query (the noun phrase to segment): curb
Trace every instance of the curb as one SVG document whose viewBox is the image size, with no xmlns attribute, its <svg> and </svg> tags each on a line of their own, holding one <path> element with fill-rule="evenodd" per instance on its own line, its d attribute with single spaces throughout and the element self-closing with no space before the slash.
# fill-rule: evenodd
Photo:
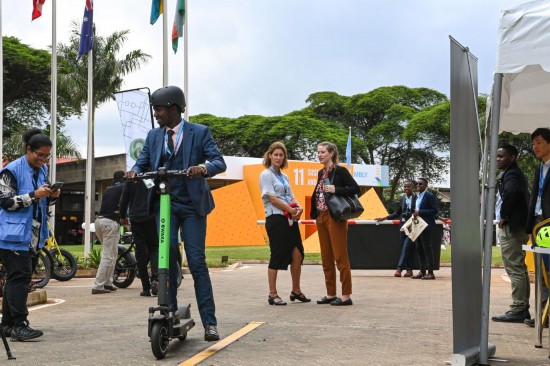
<svg viewBox="0 0 550 366">
<path fill-rule="evenodd" d="M 36 289 L 38 290 L 32 292 L 28 294 L 27 302 L 27 306 L 30 307 L 35 305 L 44 304 L 47 302 L 47 293 L 45 289 Z M 2 308 L 1 304 L 1 300 L 0 302 L 0 312 Z"/>
</svg>

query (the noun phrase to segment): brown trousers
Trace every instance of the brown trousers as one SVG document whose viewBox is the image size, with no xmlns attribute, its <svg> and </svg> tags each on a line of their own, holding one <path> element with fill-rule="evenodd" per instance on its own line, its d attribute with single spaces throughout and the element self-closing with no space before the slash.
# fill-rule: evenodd
<svg viewBox="0 0 550 366">
<path fill-rule="evenodd" d="M 320 212 L 316 220 L 320 244 L 322 263 L 325 278 L 325 282 L 328 296 L 334 296 L 337 294 L 336 289 L 336 274 L 335 261 L 340 275 L 340 281 L 342 285 L 342 295 L 352 295 L 352 285 L 350 264 L 347 249 L 347 240 L 348 226 L 347 222 L 338 222 L 332 219 L 328 211 Z"/>
</svg>

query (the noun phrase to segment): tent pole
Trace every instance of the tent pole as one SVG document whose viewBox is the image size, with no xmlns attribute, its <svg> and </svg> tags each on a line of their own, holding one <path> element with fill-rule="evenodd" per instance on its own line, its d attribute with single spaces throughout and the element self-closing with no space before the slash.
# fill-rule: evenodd
<svg viewBox="0 0 550 366">
<path fill-rule="evenodd" d="M 483 270 L 481 327 L 480 336 L 480 364 L 484 365 L 488 365 L 488 332 L 491 272 L 492 247 L 493 231 L 492 229 L 495 204 L 496 166 L 496 155 L 497 151 L 499 126 L 502 83 L 503 75 L 499 73 L 494 75 L 494 96 L 492 114 L 490 149 L 487 195 L 485 231 Z"/>
<path fill-rule="evenodd" d="M 483 146 L 481 161 L 481 192 L 480 227 L 480 242 L 483 242 L 484 234 L 486 208 L 487 192 L 487 167 L 489 142 L 491 137 L 491 133 L 490 128 L 491 124 L 491 118 L 487 118 L 486 124 L 485 135 L 485 143 Z"/>
</svg>

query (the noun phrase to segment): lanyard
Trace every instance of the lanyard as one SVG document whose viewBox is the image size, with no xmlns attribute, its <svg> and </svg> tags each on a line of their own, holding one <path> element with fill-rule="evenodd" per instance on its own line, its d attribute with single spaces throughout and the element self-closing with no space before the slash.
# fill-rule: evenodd
<svg viewBox="0 0 550 366">
<path fill-rule="evenodd" d="M 40 214 L 40 209 L 41 211 L 39 200 L 36 200 L 34 204 L 33 205 L 34 217 L 37 222 Z M 40 172 L 37 168 L 31 179 L 34 189 L 37 190 L 38 188 L 38 180 Z"/>
<path fill-rule="evenodd" d="M 277 174 L 273 167 L 271 166 L 270 165 L 270 169 L 273 173 L 283 185 L 284 191 L 285 196 L 287 193 L 287 184 L 282 175 L 282 173 Z"/>
<path fill-rule="evenodd" d="M 164 138 L 164 145 L 165 151 L 168 156 L 168 160 L 170 160 L 174 152 L 170 151 L 169 147 L 168 146 L 168 135 L 165 131 Z M 178 132 L 174 146 L 174 150 L 177 150 L 178 145 L 182 134 L 183 128 L 183 122 L 182 120 L 182 124 L 179 129 Z"/>
<path fill-rule="evenodd" d="M 544 180 L 543 171 L 543 164 L 541 164 L 539 168 L 539 180 L 538 193 L 538 197 L 541 198 L 542 196 Z"/>
</svg>

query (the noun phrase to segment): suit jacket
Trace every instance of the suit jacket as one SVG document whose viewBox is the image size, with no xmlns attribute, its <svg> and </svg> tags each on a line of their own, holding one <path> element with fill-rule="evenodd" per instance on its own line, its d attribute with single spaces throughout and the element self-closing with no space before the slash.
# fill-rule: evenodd
<svg viewBox="0 0 550 366">
<path fill-rule="evenodd" d="M 405 194 L 401 195 L 398 201 L 398 208 L 395 212 L 388 215 L 388 219 L 399 219 L 403 225 L 404 221 L 405 220 L 401 220 L 404 217 L 403 214 L 407 213 L 407 209 L 406 200 L 407 196 L 408 195 Z M 411 199 L 411 208 L 410 213 L 412 213 L 415 207 L 416 203 L 417 195 L 413 192 Z M 407 217 L 404 219 L 408 219 L 408 217 Z"/>
<path fill-rule="evenodd" d="M 502 200 L 502 204 L 500 210 L 500 218 L 506 220 L 511 231 L 523 230 L 527 222 L 527 217 L 529 196 L 527 179 L 522 171 L 516 163 L 512 163 L 508 168 L 503 171 L 499 177 L 499 193 Z"/>
<path fill-rule="evenodd" d="M 425 189 L 424 195 L 420 203 L 420 207 L 416 207 L 416 203 L 418 203 L 418 196 L 414 207 L 419 209 L 419 215 L 429 226 L 431 229 L 435 224 L 435 218 L 438 212 L 437 200 L 434 194 L 426 190 Z M 419 193 L 416 194 L 419 195 Z"/>
<path fill-rule="evenodd" d="M 347 169 L 336 164 L 334 168 L 329 175 L 328 179 L 332 181 L 332 185 L 335 185 L 335 195 L 341 195 L 352 196 L 361 192 L 357 183 L 353 178 L 350 173 Z M 322 168 L 318 173 L 318 180 L 311 198 L 311 217 L 315 220 L 318 216 L 318 211 L 315 202 L 315 192 L 320 182 L 323 171 Z"/>
<path fill-rule="evenodd" d="M 178 150 L 178 154 L 183 153 L 183 165 L 178 169 L 184 169 L 201 164 L 205 164 L 207 171 L 207 176 L 212 177 L 227 170 L 223 157 L 214 141 L 210 131 L 208 127 L 182 120 L 184 123 L 182 134 L 183 134 L 183 140 Z M 158 170 L 164 150 L 164 141 L 165 127 L 160 127 L 149 131 L 143 149 L 132 170 L 139 172 L 154 171 Z M 213 210 L 215 205 L 207 181 L 203 176 L 196 178 L 184 178 L 191 199 L 195 210 L 199 216 L 205 216 Z M 159 196 L 150 190 L 149 195 L 149 213 L 152 214 L 154 199 Z"/>
<path fill-rule="evenodd" d="M 536 203 L 538 195 L 539 185 L 540 169 L 536 169 L 532 187 L 531 192 L 530 201 L 527 220 L 526 231 L 528 234 L 532 234 L 532 230 L 535 225 L 535 213 Z M 542 214 L 544 219 L 550 218 L 550 186 L 548 182 L 550 175 L 550 170 L 546 175 L 543 183 L 541 200 Z"/>
</svg>

